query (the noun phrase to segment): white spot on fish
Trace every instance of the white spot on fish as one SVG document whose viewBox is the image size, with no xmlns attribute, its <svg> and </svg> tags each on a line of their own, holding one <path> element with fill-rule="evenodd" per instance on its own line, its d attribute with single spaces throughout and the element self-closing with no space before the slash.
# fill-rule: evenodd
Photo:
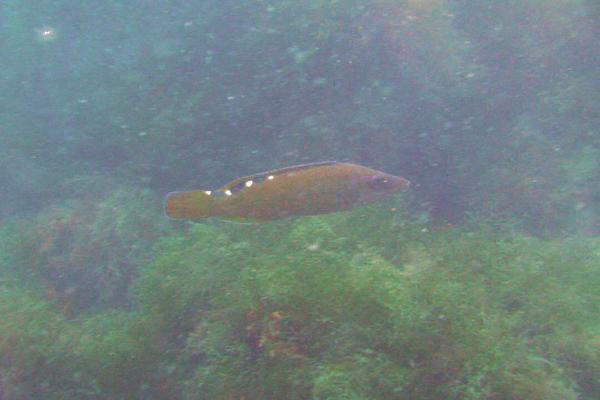
<svg viewBox="0 0 600 400">
<path fill-rule="evenodd" d="M 226 190 L 225 193 L 227 196 L 231 196 L 232 194 L 233 193 L 229 190 Z"/>
<path fill-rule="evenodd" d="M 274 178 L 274 176 L 273 175 L 269 175 L 267 179 L 269 180 L 273 180 Z"/>
<path fill-rule="evenodd" d="M 208 195 L 211 195 L 212 192 L 209 190 L 204 192 Z"/>
<path fill-rule="evenodd" d="M 246 188 L 247 187 L 251 187 L 253 185 L 253 181 L 251 180 L 247 181 L 245 183 Z"/>
</svg>

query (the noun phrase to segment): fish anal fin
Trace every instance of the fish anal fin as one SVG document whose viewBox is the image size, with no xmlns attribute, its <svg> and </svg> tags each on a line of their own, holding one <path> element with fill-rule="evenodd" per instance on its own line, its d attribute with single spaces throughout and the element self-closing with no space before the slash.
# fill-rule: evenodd
<svg viewBox="0 0 600 400">
<path fill-rule="evenodd" d="M 246 218 L 247 217 L 230 216 L 222 217 L 222 216 L 217 219 L 227 222 L 243 224 L 247 224 L 264 223 L 269 221 L 267 221 L 258 219 Z"/>
</svg>

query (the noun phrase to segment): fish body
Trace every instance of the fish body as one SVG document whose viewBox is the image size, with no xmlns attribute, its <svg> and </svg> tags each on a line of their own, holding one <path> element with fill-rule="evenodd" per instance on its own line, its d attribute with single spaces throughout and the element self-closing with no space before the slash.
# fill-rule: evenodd
<svg viewBox="0 0 600 400">
<path fill-rule="evenodd" d="M 367 204 L 389 196 L 396 192 L 409 186 L 409 180 L 355 164 L 334 162 L 321 162 L 310 164 L 304 164 L 261 173 L 236 179 L 223 187 L 215 191 L 198 190 L 183 192 L 171 192 L 167 196 L 165 209 L 167 216 L 176 219 L 199 219 L 213 217 L 242 221 L 265 221 L 297 216 L 322 214 L 346 210 L 356 206 Z"/>
</svg>

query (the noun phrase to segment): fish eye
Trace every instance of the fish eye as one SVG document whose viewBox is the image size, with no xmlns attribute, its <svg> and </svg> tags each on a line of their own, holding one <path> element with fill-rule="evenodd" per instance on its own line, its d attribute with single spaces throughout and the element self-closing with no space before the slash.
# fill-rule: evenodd
<svg viewBox="0 0 600 400">
<path fill-rule="evenodd" d="M 390 184 L 391 183 L 389 178 L 385 177 L 375 177 L 371 179 L 369 183 L 369 187 L 375 190 L 382 190 L 388 188 Z"/>
</svg>

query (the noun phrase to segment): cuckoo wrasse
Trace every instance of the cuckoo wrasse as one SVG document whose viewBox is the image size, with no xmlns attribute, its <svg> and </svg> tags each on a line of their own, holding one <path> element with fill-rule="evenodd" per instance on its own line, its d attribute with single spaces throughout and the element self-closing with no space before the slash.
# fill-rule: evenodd
<svg viewBox="0 0 600 400">
<path fill-rule="evenodd" d="M 358 206 L 367 204 L 389 196 L 402 189 L 408 188 L 410 182 L 404 178 L 354 164 L 330 161 L 291 166 L 239 178 L 216 190 L 200 190 L 172 192 L 167 195 L 165 209 L 167 216 L 176 219 L 195 220 L 212 217 L 239 222 L 260 222 L 298 216 L 322 214 L 346 210 Z"/>
</svg>

